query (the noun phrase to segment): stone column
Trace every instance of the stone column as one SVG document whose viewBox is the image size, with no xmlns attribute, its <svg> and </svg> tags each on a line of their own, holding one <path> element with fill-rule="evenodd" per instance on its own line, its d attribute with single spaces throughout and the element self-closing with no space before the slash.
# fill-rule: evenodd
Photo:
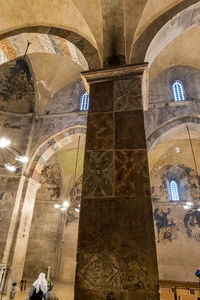
<svg viewBox="0 0 200 300">
<path fill-rule="evenodd" d="M 83 80 L 90 85 L 90 107 L 88 117 L 88 122 L 83 180 L 83 191 L 80 216 L 75 293 L 75 300 L 101 300 L 105 299 L 154 300 L 159 299 L 158 286 L 158 275 L 154 231 L 151 199 L 143 113 L 142 98 L 142 84 L 146 82 L 143 78 L 143 74 L 146 68 L 146 64 L 137 66 L 131 65 L 120 68 L 115 68 L 83 73 Z"/>
<path fill-rule="evenodd" d="M 34 208 L 35 200 L 37 191 L 40 186 L 40 184 L 31 178 L 30 178 L 28 182 L 27 187 L 20 218 L 18 231 L 17 233 L 16 240 L 13 251 L 13 256 L 10 268 L 9 267 L 8 282 L 8 290 L 9 292 L 12 282 L 16 282 L 18 285 L 22 278 L 25 259 L 28 243 L 29 235 L 31 227 L 32 219 Z"/>
<path fill-rule="evenodd" d="M 8 234 L 5 247 L 3 256 L 2 260 L 2 264 L 6 264 L 7 265 L 10 253 L 11 247 L 13 242 L 14 234 L 16 227 L 19 210 L 20 206 L 20 202 L 22 197 L 23 187 L 24 189 L 24 184 L 26 177 L 22 175 L 20 179 L 18 188 L 17 192 L 14 206 L 10 223 Z"/>
</svg>

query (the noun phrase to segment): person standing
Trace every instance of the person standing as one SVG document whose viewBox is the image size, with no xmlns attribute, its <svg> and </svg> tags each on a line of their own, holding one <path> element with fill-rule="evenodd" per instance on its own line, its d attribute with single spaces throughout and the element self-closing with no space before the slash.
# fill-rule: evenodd
<svg viewBox="0 0 200 300">
<path fill-rule="evenodd" d="M 46 300 L 48 299 L 48 295 L 47 290 L 48 292 L 47 281 L 44 273 L 40 273 L 37 279 L 32 285 L 29 292 L 29 299 L 32 300 L 42 300 L 42 299 Z"/>
</svg>

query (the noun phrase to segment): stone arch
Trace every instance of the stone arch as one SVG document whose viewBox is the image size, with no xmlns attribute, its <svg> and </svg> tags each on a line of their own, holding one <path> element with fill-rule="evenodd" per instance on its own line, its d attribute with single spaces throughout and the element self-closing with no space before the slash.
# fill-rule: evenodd
<svg viewBox="0 0 200 300">
<path fill-rule="evenodd" d="M 25 50 L 27 55 L 39 53 L 43 53 L 47 54 L 64 56 L 70 58 L 74 62 L 79 65 L 84 69 L 82 70 L 88 70 L 88 65 L 86 60 L 84 56 L 80 50 L 73 44 L 67 40 L 59 36 L 46 33 L 36 33 L 30 32 L 28 33 L 22 33 L 2 39 L 0 41 L 0 65 L 8 62 L 14 59 L 25 56 Z M 29 45 L 27 45 L 27 41 L 29 41 Z"/>
<path fill-rule="evenodd" d="M 183 124 L 191 123 L 192 124 L 200 124 L 200 120 L 199 116 L 184 116 L 186 117 L 170 120 L 170 121 L 163 124 L 147 137 L 147 139 L 148 151 L 151 152 L 153 148 L 158 142 L 162 135 L 166 133 L 173 128 L 174 128 Z"/>
<path fill-rule="evenodd" d="M 66 145 L 70 143 L 70 136 L 77 134 L 84 135 L 85 135 L 86 131 L 86 127 L 84 126 L 75 126 L 73 127 L 67 128 L 46 140 L 43 144 L 38 147 L 33 156 L 27 168 L 27 174 L 34 180 L 38 182 L 39 182 L 41 172 L 45 164 L 50 157 Z"/>
<path fill-rule="evenodd" d="M 153 40 L 152 40 L 146 53 L 145 59 L 149 62 L 150 66 L 154 60 L 159 53 L 173 40 L 179 36 L 186 31 L 187 31 L 192 28 L 200 25 L 200 4 L 199 2 L 197 3 L 192 5 L 179 13 L 173 18 L 165 24 L 155 36 Z"/>
<path fill-rule="evenodd" d="M 198 13 L 200 4 L 198 0 L 184 0 L 173 7 L 161 15 L 156 19 L 149 25 L 135 42 L 133 42 L 129 61 L 131 63 L 139 63 L 146 61 L 151 64 L 153 60 L 150 56 L 150 51 L 152 51 L 152 57 L 156 57 L 157 54 L 171 41 L 176 37 L 193 26 L 197 26 L 197 23 L 199 23 L 199 18 Z M 180 20 L 184 17 L 188 21 L 183 24 Z M 157 36 L 164 39 L 161 41 L 159 38 L 159 44 L 158 41 Z M 166 35 L 165 34 L 170 26 L 170 30 Z M 157 49 L 162 44 L 162 49 Z M 170 32 L 171 36 L 169 38 L 169 33 Z"/>
<path fill-rule="evenodd" d="M 81 52 L 85 58 L 88 64 L 90 70 L 91 69 L 96 69 L 101 67 L 101 61 L 100 56 L 98 51 L 92 43 L 87 39 L 77 33 L 70 30 L 58 28 L 57 27 L 39 26 L 32 26 L 28 27 L 24 27 L 20 28 L 0 34 L 0 40 L 5 39 L 12 36 L 24 33 L 40 33 L 52 35 L 60 37 L 67 40 L 78 48 Z"/>
<path fill-rule="evenodd" d="M 175 118 L 165 123 L 164 123 L 152 133 L 147 137 L 147 140 L 148 152 L 151 153 L 154 147 L 158 144 L 160 140 L 164 135 L 169 133 L 169 131 L 175 128 L 186 125 L 187 124 L 192 124 L 197 126 L 200 127 L 200 118 L 197 114 L 196 116 L 185 116 L 181 118 Z"/>
</svg>

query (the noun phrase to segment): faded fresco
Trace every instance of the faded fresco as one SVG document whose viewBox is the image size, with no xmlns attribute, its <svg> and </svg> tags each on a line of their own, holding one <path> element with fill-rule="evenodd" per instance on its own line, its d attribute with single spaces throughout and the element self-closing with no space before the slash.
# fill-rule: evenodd
<svg viewBox="0 0 200 300">
<path fill-rule="evenodd" d="M 157 242 L 159 242 L 163 240 L 166 240 L 171 241 L 177 237 L 177 233 L 179 230 L 178 226 L 176 224 L 171 216 L 171 209 L 169 208 L 165 209 L 167 210 L 158 209 L 160 208 L 155 208 L 154 211 L 154 218 L 156 226 L 157 232 Z"/>
<path fill-rule="evenodd" d="M 6 110 L 16 112 L 33 112 L 34 108 L 34 100 L 35 92 L 34 83 L 29 67 L 27 63 L 24 59 L 18 58 L 18 59 L 11 61 L 4 65 L 0 66 L 0 110 Z M 20 103 L 20 108 L 19 106 Z"/>
<path fill-rule="evenodd" d="M 184 219 L 184 223 L 188 237 L 192 238 L 198 241 L 200 241 L 200 211 L 196 210 L 189 210 L 185 215 Z"/>
<path fill-rule="evenodd" d="M 66 225 L 69 223 L 74 221 L 75 220 L 79 219 L 79 215 L 81 199 L 82 187 L 82 176 L 76 180 L 76 181 L 70 192 L 70 205 L 67 211 L 66 224 Z"/>
<path fill-rule="evenodd" d="M 168 185 L 171 180 L 178 182 L 180 195 L 180 199 L 187 201 L 193 200 L 199 197 L 198 190 L 198 179 L 196 175 L 194 170 L 183 165 L 172 165 L 168 164 L 163 168 L 158 168 L 158 166 L 155 166 L 151 173 L 151 187 L 152 199 L 153 203 L 160 202 L 167 202 L 171 200 L 168 191 Z"/>
<path fill-rule="evenodd" d="M 55 159 L 55 157 L 53 157 L 47 161 L 43 169 L 42 168 L 40 179 L 41 187 L 38 191 L 37 195 L 37 199 L 40 199 L 45 200 L 43 199 L 52 200 L 58 200 L 58 199 L 60 195 L 62 183 L 61 178 L 60 170 L 58 165 Z"/>
<path fill-rule="evenodd" d="M 151 185 L 152 199 L 154 207 L 154 215 L 155 227 L 157 236 L 156 238 L 158 243 L 164 240 L 172 241 L 178 238 L 178 231 L 180 231 L 180 225 L 187 230 L 181 233 L 185 235 L 198 241 L 200 241 L 200 212 L 196 210 L 184 210 L 183 206 L 185 205 L 187 201 L 193 201 L 198 199 L 198 179 L 194 170 L 190 168 L 183 165 L 167 165 L 163 168 L 158 170 L 156 167 L 153 169 L 151 179 Z M 180 202 L 179 201 L 175 207 L 175 202 L 170 199 L 169 186 L 170 180 L 176 180 L 179 186 L 179 190 Z M 176 215 L 175 210 L 178 204 L 180 207 L 178 212 L 182 211 L 181 216 Z M 168 206 L 164 207 L 163 208 L 163 204 Z"/>
</svg>

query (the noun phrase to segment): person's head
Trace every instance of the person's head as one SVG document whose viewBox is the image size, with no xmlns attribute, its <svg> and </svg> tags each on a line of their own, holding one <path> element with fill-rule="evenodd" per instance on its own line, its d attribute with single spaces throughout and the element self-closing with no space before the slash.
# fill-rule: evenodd
<svg viewBox="0 0 200 300">
<path fill-rule="evenodd" d="M 40 273 L 37 279 L 33 284 L 33 285 L 36 289 L 37 294 L 38 293 L 40 289 L 41 289 L 44 294 L 47 292 L 47 281 L 45 277 L 45 274 L 44 273 Z"/>
<path fill-rule="evenodd" d="M 47 279 L 45 277 L 45 273 L 40 273 L 38 277 L 38 279 L 43 280 Z"/>
</svg>

